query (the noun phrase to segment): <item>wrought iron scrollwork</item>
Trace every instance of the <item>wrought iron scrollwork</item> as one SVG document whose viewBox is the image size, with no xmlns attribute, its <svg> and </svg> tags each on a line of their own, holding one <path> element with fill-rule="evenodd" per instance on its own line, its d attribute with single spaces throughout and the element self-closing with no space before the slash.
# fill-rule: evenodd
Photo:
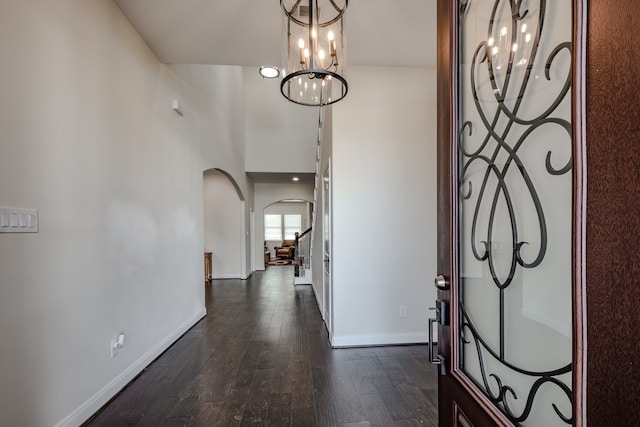
<svg viewBox="0 0 640 427">
<path fill-rule="evenodd" d="M 571 363 L 554 370 L 546 371 L 534 371 L 523 369 L 510 363 L 496 353 L 481 336 L 464 310 L 464 306 L 461 303 L 462 323 L 461 330 L 470 332 L 476 350 L 481 373 L 482 383 L 477 385 L 494 404 L 501 404 L 503 411 L 512 422 L 519 423 L 527 419 L 532 409 L 534 400 L 539 389 L 546 383 L 556 386 L 565 394 L 569 402 L 573 403 L 572 389 L 556 377 L 572 372 Z M 519 398 L 516 391 L 511 387 L 504 384 L 500 376 L 494 372 L 489 374 L 485 362 L 485 357 L 490 357 L 494 360 L 499 362 L 505 367 L 519 374 L 532 378 L 533 382 L 528 394 L 524 409 L 520 414 L 516 414 L 509 405 L 509 396 L 515 400 Z M 554 403 L 553 408 L 558 417 L 567 424 L 571 424 L 573 420 L 572 414 L 563 414 Z M 492 385 L 488 379 L 493 378 L 497 387 L 497 392 L 492 391 Z M 464 333 L 463 344 L 473 343 L 466 338 L 469 334 Z"/>
<path fill-rule="evenodd" d="M 553 72 L 559 55 L 563 52 L 571 54 L 571 42 L 560 42 L 546 58 L 539 58 L 547 5 L 547 0 L 495 0 L 492 6 L 486 40 L 482 40 L 473 51 L 468 82 L 476 115 L 475 121 L 463 118 L 458 134 L 460 203 L 474 203 L 469 238 L 473 257 L 488 266 L 493 285 L 498 290 L 500 313 L 499 348 L 492 348 L 474 325 L 460 298 L 460 346 L 474 347 L 480 369 L 481 380 L 475 380 L 478 386 L 505 414 L 514 424 L 525 422 L 531 413 L 537 394 L 542 387 L 557 387 L 573 407 L 573 395 L 570 387 L 558 377 L 572 372 L 571 362 L 554 370 L 533 371 L 521 368 L 509 362 L 505 354 L 505 295 L 519 269 L 534 269 L 545 260 L 548 242 L 548 226 L 540 196 L 526 163 L 520 152 L 531 140 L 530 136 L 538 130 L 549 127 L 557 127 L 570 145 L 572 136 L 571 123 L 556 113 L 571 89 L 571 70 L 563 68 L 556 95 L 547 97 L 548 104 L 535 114 L 523 113 L 528 99 L 534 70 L 544 68 L 544 77 L 548 82 L 558 78 Z M 490 370 L 485 362 L 487 358 L 516 374 L 529 378 L 531 386 L 526 395 L 524 408 L 518 414 L 509 402 L 520 397 L 501 375 Z M 494 245 L 492 238 L 499 208 L 507 219 L 511 242 L 511 259 L 498 270 Z M 525 240 L 519 225 L 518 207 L 514 201 L 514 191 L 523 197 L 523 190 L 538 224 L 534 239 Z M 572 159 L 558 159 L 550 149 L 544 160 L 547 173 L 552 176 L 565 175 L 572 170 Z M 518 41 L 524 34 L 522 21 L 526 18 L 538 25 L 527 34 L 527 44 L 517 49 Z M 472 0 L 460 0 L 458 9 L 461 27 L 468 15 Z M 495 41 L 496 34 L 505 37 L 509 53 L 498 56 Z M 554 403 L 553 408 L 559 419 L 568 424 L 572 423 L 572 414 L 564 414 Z M 498 29 L 494 27 L 503 13 L 511 23 L 511 28 Z M 481 169 L 480 185 L 473 184 L 467 176 Z M 509 176 L 515 176 L 522 185 L 517 189 L 510 188 Z M 480 84 L 489 85 L 492 98 L 486 99 L 487 92 Z M 475 132 L 473 146 L 467 142 Z M 467 81 L 467 75 L 460 75 L 461 81 Z M 522 252 L 526 244 L 528 249 L 528 256 Z"/>
</svg>

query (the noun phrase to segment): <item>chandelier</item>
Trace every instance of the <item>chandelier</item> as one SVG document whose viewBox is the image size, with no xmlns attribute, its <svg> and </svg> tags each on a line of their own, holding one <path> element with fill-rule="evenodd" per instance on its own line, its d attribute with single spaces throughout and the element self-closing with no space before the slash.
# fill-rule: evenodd
<svg viewBox="0 0 640 427">
<path fill-rule="evenodd" d="M 345 53 L 344 16 L 349 0 L 279 0 L 284 13 L 284 29 L 283 34 L 285 39 L 284 64 L 282 72 L 281 93 L 289 100 L 298 104 L 310 106 L 325 106 L 343 99 L 347 94 L 348 86 L 345 76 Z"/>
</svg>

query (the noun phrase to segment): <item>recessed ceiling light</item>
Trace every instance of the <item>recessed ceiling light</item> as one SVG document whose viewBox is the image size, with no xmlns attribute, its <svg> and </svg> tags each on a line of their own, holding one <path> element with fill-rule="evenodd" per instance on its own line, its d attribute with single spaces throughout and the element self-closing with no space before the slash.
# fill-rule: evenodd
<svg viewBox="0 0 640 427">
<path fill-rule="evenodd" d="M 296 182 L 300 180 L 299 179 L 298 177 L 293 177 L 292 180 Z"/>
<path fill-rule="evenodd" d="M 269 66 L 263 66 L 259 68 L 259 73 L 263 78 L 267 78 L 271 79 L 279 77 L 279 70 L 277 67 Z"/>
</svg>

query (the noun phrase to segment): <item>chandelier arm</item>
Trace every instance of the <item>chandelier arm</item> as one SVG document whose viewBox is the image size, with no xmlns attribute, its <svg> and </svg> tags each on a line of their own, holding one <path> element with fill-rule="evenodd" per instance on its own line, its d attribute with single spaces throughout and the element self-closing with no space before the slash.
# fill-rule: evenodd
<svg viewBox="0 0 640 427">
<path fill-rule="evenodd" d="M 283 0 L 281 0 L 280 3 L 282 8 L 287 16 L 292 19 L 295 20 L 294 16 L 293 18 L 293 13 L 298 7 L 302 0 L 296 0 L 295 4 L 292 6 L 291 10 L 287 10 L 285 4 L 284 6 Z"/>
<path fill-rule="evenodd" d="M 345 0 L 345 3 L 344 8 L 341 8 L 336 4 L 335 0 L 329 0 L 329 1 L 335 10 L 341 15 L 342 15 L 347 8 L 348 6 L 348 0 Z"/>
<path fill-rule="evenodd" d="M 345 7 L 341 9 L 339 6 L 337 6 L 334 0 L 329 0 L 333 7 L 338 13 L 335 17 L 328 21 L 324 22 L 318 22 L 318 27 L 323 28 L 329 26 L 335 23 L 342 18 L 347 8 L 348 2 L 349 1 L 345 1 Z M 303 26 L 307 27 L 310 25 L 308 22 L 299 20 L 298 18 L 294 17 L 293 13 L 298 7 L 302 0 L 296 0 L 296 3 L 292 6 L 291 11 L 287 9 L 282 0 L 280 1 L 282 8 L 285 12 L 286 16 L 297 24 Z"/>
</svg>

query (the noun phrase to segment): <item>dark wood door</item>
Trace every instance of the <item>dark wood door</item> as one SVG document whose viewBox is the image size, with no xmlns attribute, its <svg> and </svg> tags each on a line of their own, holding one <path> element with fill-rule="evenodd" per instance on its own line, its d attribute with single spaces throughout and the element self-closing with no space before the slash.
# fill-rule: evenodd
<svg viewBox="0 0 640 427">
<path fill-rule="evenodd" d="M 581 9 L 570 0 L 555 1 L 441 0 L 438 4 L 438 98 L 438 149 L 439 271 L 446 280 L 440 282 L 438 352 L 446 369 L 439 382 L 440 423 L 444 426 L 547 425 L 580 424 L 575 408 L 580 408 L 582 356 L 576 350 L 582 339 L 582 311 L 573 312 L 574 300 L 581 298 L 582 275 L 575 273 L 574 266 L 582 265 L 578 234 L 584 217 L 580 202 L 583 164 L 579 149 L 581 133 L 574 129 L 581 121 L 573 111 L 582 90 L 574 90 L 575 71 L 581 69 L 579 52 L 584 42 L 573 35 L 580 33 Z"/>
<path fill-rule="evenodd" d="M 640 22 L 640 11 L 635 0 L 577 1 L 573 1 L 572 37 L 571 129 L 572 151 L 572 255 L 573 351 L 571 369 L 571 424 L 598 426 L 637 426 L 640 422 L 640 340 L 638 336 L 640 320 L 640 204 L 637 200 L 640 188 L 640 39 L 636 33 Z M 459 267 L 459 197 L 468 195 L 467 189 L 460 190 L 458 148 L 459 131 L 458 32 L 459 16 L 471 1 L 438 0 L 438 254 L 438 269 L 448 280 L 448 287 L 438 292 L 438 298 L 448 304 L 444 325 L 439 328 L 438 352 L 444 359 L 446 374 L 439 377 L 439 414 L 441 426 L 461 425 L 485 426 L 518 424 L 531 425 L 528 421 L 511 420 L 500 405 L 473 389 L 473 382 L 467 381 L 454 352 L 456 341 L 461 338 L 452 331 L 460 324 L 452 294 L 457 290 Z M 509 2 L 531 8 L 532 1 Z M 552 347 L 543 347 L 540 351 L 554 351 Z"/>
<path fill-rule="evenodd" d="M 585 142 L 583 154 L 586 163 L 585 184 L 585 220 L 583 232 L 585 259 L 583 272 L 585 280 L 584 308 L 587 332 L 582 350 L 586 355 L 585 396 L 584 410 L 589 426 L 638 426 L 640 422 L 640 294 L 640 149 L 640 39 L 637 32 L 640 25 L 640 11 L 637 0 L 590 0 L 586 12 L 586 59 L 584 113 L 586 118 L 584 124 Z"/>
</svg>

